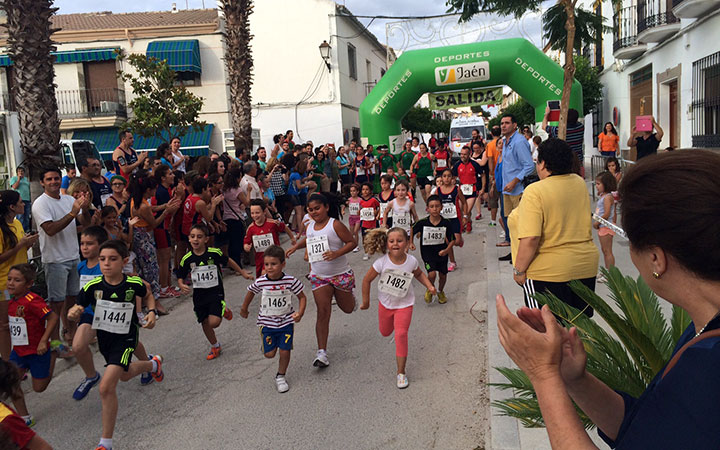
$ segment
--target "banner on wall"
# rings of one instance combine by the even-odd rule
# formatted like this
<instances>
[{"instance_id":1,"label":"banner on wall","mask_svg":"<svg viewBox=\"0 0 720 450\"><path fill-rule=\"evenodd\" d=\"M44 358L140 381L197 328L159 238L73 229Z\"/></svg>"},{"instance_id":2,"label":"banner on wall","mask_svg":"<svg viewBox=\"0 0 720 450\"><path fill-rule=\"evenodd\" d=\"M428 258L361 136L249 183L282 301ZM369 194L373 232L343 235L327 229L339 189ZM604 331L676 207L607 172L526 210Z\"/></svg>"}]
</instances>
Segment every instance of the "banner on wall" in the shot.
<instances>
[{"instance_id":1,"label":"banner on wall","mask_svg":"<svg viewBox=\"0 0 720 450\"><path fill-rule=\"evenodd\" d=\"M432 93L428 93L430 110L441 110L455 108L494 104L498 104L502 102L503 96L503 87L492 87L490 88L480 88L468 90L452 92Z\"/></svg>"}]
</instances>

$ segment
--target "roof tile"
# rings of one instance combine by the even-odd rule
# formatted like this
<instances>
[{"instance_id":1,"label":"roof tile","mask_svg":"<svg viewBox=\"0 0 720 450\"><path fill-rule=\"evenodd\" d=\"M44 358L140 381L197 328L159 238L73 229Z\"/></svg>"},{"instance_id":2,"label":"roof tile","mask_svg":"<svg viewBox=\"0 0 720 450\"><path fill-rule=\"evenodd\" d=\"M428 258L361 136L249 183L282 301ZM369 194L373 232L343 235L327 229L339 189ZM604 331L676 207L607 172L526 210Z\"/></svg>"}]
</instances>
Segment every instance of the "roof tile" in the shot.
<instances>
[{"instance_id":1,"label":"roof tile","mask_svg":"<svg viewBox=\"0 0 720 450\"><path fill-rule=\"evenodd\" d=\"M175 12L166 11L156 12L115 13L107 12L100 12L56 15L52 17L53 26L68 31L135 28L174 25L210 24L218 22L218 11L214 9L200 9L196 10L179 10Z\"/></svg>"}]
</instances>

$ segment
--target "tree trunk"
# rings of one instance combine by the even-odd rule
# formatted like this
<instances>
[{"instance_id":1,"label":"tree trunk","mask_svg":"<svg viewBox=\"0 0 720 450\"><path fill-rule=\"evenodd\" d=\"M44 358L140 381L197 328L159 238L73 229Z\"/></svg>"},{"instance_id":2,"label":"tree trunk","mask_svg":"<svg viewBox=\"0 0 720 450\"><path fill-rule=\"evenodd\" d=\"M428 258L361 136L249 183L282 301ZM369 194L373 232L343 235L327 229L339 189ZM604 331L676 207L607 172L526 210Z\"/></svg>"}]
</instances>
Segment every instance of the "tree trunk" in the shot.
<instances>
[{"instance_id":1,"label":"tree trunk","mask_svg":"<svg viewBox=\"0 0 720 450\"><path fill-rule=\"evenodd\" d=\"M575 26L575 6L576 0L562 0L567 16L567 20L565 26L567 33L567 38L565 54L563 89L560 106L560 113L558 131L558 137L565 140L567 129L567 121L571 91L575 73L574 54L574 44L576 27Z\"/></svg>"},{"instance_id":2,"label":"tree trunk","mask_svg":"<svg viewBox=\"0 0 720 450\"><path fill-rule=\"evenodd\" d=\"M252 151L251 94L253 61L250 43L251 39L249 17L253 9L253 0L222 0L221 8L225 16L225 28L224 33L226 44L225 58L229 81L232 117L232 126L236 152L241 151L247 153Z\"/></svg>"},{"instance_id":3,"label":"tree trunk","mask_svg":"<svg viewBox=\"0 0 720 450\"><path fill-rule=\"evenodd\" d=\"M60 121L58 115L55 93L53 59L51 52L56 49L50 35L56 30L51 28L51 18L57 9L52 6L52 0L0 0L0 7L7 13L8 51L14 65L14 85L11 92L16 102L20 127L20 144L25 157L24 166L28 169L33 200L37 194L37 185L39 170L44 167L57 166L60 162Z\"/></svg>"}]
</instances>

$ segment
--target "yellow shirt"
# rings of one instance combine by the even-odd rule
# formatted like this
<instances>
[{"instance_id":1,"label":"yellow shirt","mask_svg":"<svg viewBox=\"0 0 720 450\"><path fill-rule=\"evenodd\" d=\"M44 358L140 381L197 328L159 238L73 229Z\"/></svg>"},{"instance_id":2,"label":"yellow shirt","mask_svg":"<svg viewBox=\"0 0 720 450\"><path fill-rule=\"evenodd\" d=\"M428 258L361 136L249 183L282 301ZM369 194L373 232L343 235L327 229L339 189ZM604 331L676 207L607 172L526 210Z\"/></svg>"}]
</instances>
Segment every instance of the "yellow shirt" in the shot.
<instances>
[{"instance_id":1,"label":"yellow shirt","mask_svg":"<svg viewBox=\"0 0 720 450\"><path fill-rule=\"evenodd\" d=\"M14 265L28 262L26 249L21 249L12 257L8 260L0 264L0 290L5 290L7 286L7 276L10 269ZM9 228L13 231L17 238L18 243L23 238L24 232L21 222L15 218L12 224L8 224ZM0 254L1 254L11 249L11 247L5 247L4 236L0 230ZM5 300L10 300L6 298Z\"/></svg>"},{"instance_id":2,"label":"yellow shirt","mask_svg":"<svg viewBox=\"0 0 720 450\"><path fill-rule=\"evenodd\" d=\"M508 219L511 241L513 261L516 257L520 238L539 236L540 240L537 253L527 270L527 278L534 280L552 282L563 282L597 276L599 253L592 240L591 209L587 188L583 179L574 174L549 177L526 187L518 207L512 211Z\"/></svg>"}]
</instances>

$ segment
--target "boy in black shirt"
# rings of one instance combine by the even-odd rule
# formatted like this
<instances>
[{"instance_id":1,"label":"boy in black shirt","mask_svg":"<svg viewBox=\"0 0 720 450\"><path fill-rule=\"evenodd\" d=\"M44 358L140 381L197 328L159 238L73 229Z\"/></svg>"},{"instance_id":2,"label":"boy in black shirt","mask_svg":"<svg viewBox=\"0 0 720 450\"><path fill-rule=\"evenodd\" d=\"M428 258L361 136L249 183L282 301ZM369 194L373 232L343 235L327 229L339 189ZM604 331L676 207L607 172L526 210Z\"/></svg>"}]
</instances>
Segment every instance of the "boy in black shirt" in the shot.
<instances>
[{"instance_id":1,"label":"boy in black shirt","mask_svg":"<svg viewBox=\"0 0 720 450\"><path fill-rule=\"evenodd\" d=\"M92 326L97 332L99 349L106 361L106 369L100 383L100 389L103 411L103 430L98 449L111 450L118 405L116 390L118 381L126 381L145 372L150 372L156 382L161 382L164 377L162 369L162 356L156 355L149 361L131 361L135 349L138 343L139 327L154 328L156 318L155 300L139 277L127 276L122 273L129 255L128 247L122 241L112 240L104 243L100 246L99 263L103 275L87 283L79 293L76 304L68 313L68 319L75 321L79 320L85 307L91 306L94 312ZM138 316L144 300L150 309L141 325Z\"/></svg>"},{"instance_id":2,"label":"boy in black shirt","mask_svg":"<svg viewBox=\"0 0 720 450\"><path fill-rule=\"evenodd\" d=\"M448 255L455 242L450 221L441 216L442 203L438 195L431 195L426 201L429 216L418 221L413 225L410 249L415 250L414 239L416 234L420 234L420 246L421 254L430 282L434 285L436 276L439 271L438 303L443 304L447 302L447 298L444 293L448 269ZM432 302L433 294L427 290L424 297L427 304Z\"/></svg>"},{"instance_id":3,"label":"boy in black shirt","mask_svg":"<svg viewBox=\"0 0 720 450\"><path fill-rule=\"evenodd\" d=\"M215 335L214 329L220 326L223 317L228 320L232 320L232 311L228 308L224 299L224 292L221 266L227 265L237 273L247 279L252 277L234 261L223 254L221 250L217 248L207 247L209 233L205 224L199 223L192 226L189 233L189 242L192 249L181 260L178 270L178 283L182 292L188 294L192 288L185 283L185 278L190 274L192 282L194 311L198 322L202 324L203 331L211 345L211 350L205 359L210 360L217 358L221 351L221 346Z\"/></svg>"}]
</instances>

